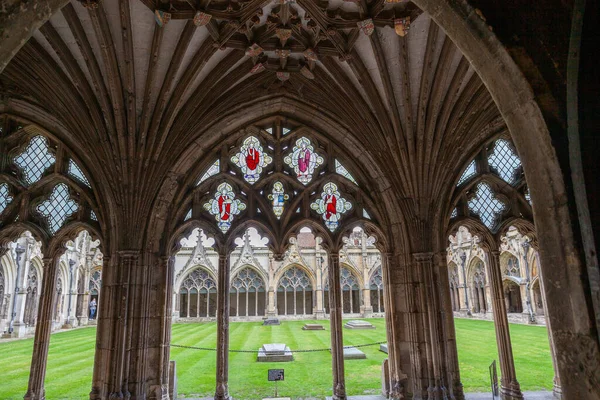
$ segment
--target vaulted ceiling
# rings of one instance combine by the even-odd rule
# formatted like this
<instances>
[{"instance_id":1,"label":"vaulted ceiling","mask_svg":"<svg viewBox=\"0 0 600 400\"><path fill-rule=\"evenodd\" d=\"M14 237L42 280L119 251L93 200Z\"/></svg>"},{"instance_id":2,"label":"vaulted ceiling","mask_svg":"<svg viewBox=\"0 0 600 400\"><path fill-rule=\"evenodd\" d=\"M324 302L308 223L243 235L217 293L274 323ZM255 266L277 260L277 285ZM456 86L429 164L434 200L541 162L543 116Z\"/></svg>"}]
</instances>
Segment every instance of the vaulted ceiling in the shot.
<instances>
[{"instance_id":1,"label":"vaulted ceiling","mask_svg":"<svg viewBox=\"0 0 600 400\"><path fill-rule=\"evenodd\" d=\"M292 99L322 112L346 128L383 170L405 214L421 222L437 211L436 198L450 195L464 165L490 137L506 129L490 94L463 55L430 18L409 1L371 0L344 1L340 0L195 0L189 1L89 0L70 2L39 29L0 75L0 91L5 94L0 111L17 114L27 112L62 128L53 133L79 154L94 181L103 181L115 204L123 205L123 221L134 224L147 220L155 196L170 170L192 142L212 134L210 127L238 106L282 98ZM139 192L147 193L146 199L139 199Z\"/></svg>"}]
</instances>

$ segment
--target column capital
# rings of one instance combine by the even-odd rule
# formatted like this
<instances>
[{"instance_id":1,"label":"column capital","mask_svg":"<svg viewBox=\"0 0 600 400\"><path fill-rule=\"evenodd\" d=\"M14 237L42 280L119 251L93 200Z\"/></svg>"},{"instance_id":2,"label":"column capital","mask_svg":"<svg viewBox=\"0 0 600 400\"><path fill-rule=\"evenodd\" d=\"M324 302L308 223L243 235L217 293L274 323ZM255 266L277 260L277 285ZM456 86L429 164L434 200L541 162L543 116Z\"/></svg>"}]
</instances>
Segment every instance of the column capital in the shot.
<instances>
[{"instance_id":1,"label":"column capital","mask_svg":"<svg viewBox=\"0 0 600 400\"><path fill-rule=\"evenodd\" d=\"M418 262L428 262L432 261L433 257L433 252L422 252L418 253L412 253L413 258Z\"/></svg>"},{"instance_id":2,"label":"column capital","mask_svg":"<svg viewBox=\"0 0 600 400\"><path fill-rule=\"evenodd\" d=\"M140 254L140 251L138 250L123 250L117 252L120 258L132 260L138 258Z\"/></svg>"},{"instance_id":3,"label":"column capital","mask_svg":"<svg viewBox=\"0 0 600 400\"><path fill-rule=\"evenodd\" d=\"M42 259L43 263L43 269L49 269L53 263L53 257L45 257Z\"/></svg>"}]
</instances>

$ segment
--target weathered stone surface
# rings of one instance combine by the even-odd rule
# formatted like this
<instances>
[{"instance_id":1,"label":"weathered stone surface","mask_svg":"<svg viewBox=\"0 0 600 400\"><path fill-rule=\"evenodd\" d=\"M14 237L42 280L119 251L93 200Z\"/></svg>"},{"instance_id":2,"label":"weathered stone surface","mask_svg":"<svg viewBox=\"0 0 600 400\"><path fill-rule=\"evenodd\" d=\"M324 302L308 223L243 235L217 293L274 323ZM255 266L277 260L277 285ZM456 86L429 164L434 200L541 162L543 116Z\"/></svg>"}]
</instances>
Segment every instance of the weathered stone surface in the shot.
<instances>
[{"instance_id":1,"label":"weathered stone surface","mask_svg":"<svg viewBox=\"0 0 600 400\"><path fill-rule=\"evenodd\" d=\"M367 321L361 320L352 320L347 322L344 326L345 328L350 329L373 329L377 328Z\"/></svg>"},{"instance_id":2,"label":"weathered stone surface","mask_svg":"<svg viewBox=\"0 0 600 400\"><path fill-rule=\"evenodd\" d=\"M385 353L388 354L388 344L386 343L384 344L380 344L380 348L379 349L380 351Z\"/></svg>"},{"instance_id":3,"label":"weathered stone surface","mask_svg":"<svg viewBox=\"0 0 600 400\"><path fill-rule=\"evenodd\" d=\"M305 324L302 328L302 330L325 330L325 329L322 325L318 324Z\"/></svg>"},{"instance_id":4,"label":"weathered stone surface","mask_svg":"<svg viewBox=\"0 0 600 400\"><path fill-rule=\"evenodd\" d=\"M269 318L264 320L262 325L264 326L279 325L280 325L280 323L279 319L273 319Z\"/></svg>"},{"instance_id":5,"label":"weathered stone surface","mask_svg":"<svg viewBox=\"0 0 600 400\"><path fill-rule=\"evenodd\" d=\"M345 347L343 351L344 359L344 360L361 359L366 359L367 357L365 353L358 349L354 347Z\"/></svg>"},{"instance_id":6,"label":"weathered stone surface","mask_svg":"<svg viewBox=\"0 0 600 400\"><path fill-rule=\"evenodd\" d=\"M271 344L264 344L258 351L257 362L284 362L293 361L293 355L289 347L284 344L276 343Z\"/></svg>"}]
</instances>

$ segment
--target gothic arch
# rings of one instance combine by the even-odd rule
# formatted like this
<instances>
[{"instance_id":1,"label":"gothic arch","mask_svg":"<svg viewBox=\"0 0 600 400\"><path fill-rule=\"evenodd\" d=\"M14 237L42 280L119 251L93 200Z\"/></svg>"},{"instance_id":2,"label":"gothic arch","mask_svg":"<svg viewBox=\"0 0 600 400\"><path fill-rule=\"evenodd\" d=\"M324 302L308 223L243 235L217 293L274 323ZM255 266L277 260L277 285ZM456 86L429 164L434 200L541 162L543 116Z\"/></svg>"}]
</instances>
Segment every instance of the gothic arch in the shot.
<instances>
[{"instance_id":1,"label":"gothic arch","mask_svg":"<svg viewBox=\"0 0 600 400\"><path fill-rule=\"evenodd\" d=\"M265 286L265 287L268 291L267 282L268 284L268 277L266 273L260 269L253 265L245 263L242 263L234 269L231 270L231 281L243 270L247 268L253 271L258 274L258 275L263 282Z\"/></svg>"},{"instance_id":2,"label":"gothic arch","mask_svg":"<svg viewBox=\"0 0 600 400\"><path fill-rule=\"evenodd\" d=\"M183 274L177 278L173 285L174 293L179 293L182 284L189 275L193 272L197 270L201 270L207 273L212 280L217 284L217 277L211 269L204 265L196 264L190 268Z\"/></svg>"},{"instance_id":3,"label":"gothic arch","mask_svg":"<svg viewBox=\"0 0 600 400\"><path fill-rule=\"evenodd\" d=\"M281 280L283 276L286 271L293 268L297 268L303 271L307 276L310 282L311 287L314 291L317 286L316 281L316 277L313 271L305 266L301 264L297 263L290 263L276 271L272 282L276 282L275 289L277 289Z\"/></svg>"}]
</instances>

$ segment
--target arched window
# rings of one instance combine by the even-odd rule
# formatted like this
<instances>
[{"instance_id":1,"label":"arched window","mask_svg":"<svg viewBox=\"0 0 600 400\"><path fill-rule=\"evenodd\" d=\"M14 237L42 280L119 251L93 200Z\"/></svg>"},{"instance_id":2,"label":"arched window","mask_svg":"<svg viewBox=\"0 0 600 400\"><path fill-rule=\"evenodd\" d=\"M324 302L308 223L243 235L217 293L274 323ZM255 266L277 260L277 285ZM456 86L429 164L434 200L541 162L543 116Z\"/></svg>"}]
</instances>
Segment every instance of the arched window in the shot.
<instances>
[{"instance_id":1,"label":"arched window","mask_svg":"<svg viewBox=\"0 0 600 400\"><path fill-rule=\"evenodd\" d=\"M180 291L180 317L214 317L216 314L216 304L217 296L216 283L206 270L202 269L196 269L189 273L182 283Z\"/></svg>"},{"instance_id":2,"label":"arched window","mask_svg":"<svg viewBox=\"0 0 600 400\"><path fill-rule=\"evenodd\" d=\"M342 267L340 271L340 281L342 293L342 297L343 313L360 313L360 287L356 278L352 272L349 269Z\"/></svg>"},{"instance_id":3,"label":"arched window","mask_svg":"<svg viewBox=\"0 0 600 400\"><path fill-rule=\"evenodd\" d=\"M515 257L511 255L505 259L506 264L503 273L506 276L515 277L519 278L520 276L520 270L519 263L516 257Z\"/></svg>"},{"instance_id":4,"label":"arched window","mask_svg":"<svg viewBox=\"0 0 600 400\"><path fill-rule=\"evenodd\" d=\"M231 283L230 290L230 306L235 308L235 312L229 314L232 316L260 316L265 315L266 301L266 296L265 283L259 274L251 268L245 267L236 274Z\"/></svg>"},{"instance_id":5,"label":"arched window","mask_svg":"<svg viewBox=\"0 0 600 400\"><path fill-rule=\"evenodd\" d=\"M370 281L370 296L371 304L373 311L379 313L384 312L383 287L383 283L381 266L380 265L372 275Z\"/></svg>"},{"instance_id":6,"label":"arched window","mask_svg":"<svg viewBox=\"0 0 600 400\"><path fill-rule=\"evenodd\" d=\"M308 315L312 314L312 301L313 295L311 282L308 276L304 270L295 266L286 270L280 280L277 291L277 305L278 315Z\"/></svg>"},{"instance_id":7,"label":"arched window","mask_svg":"<svg viewBox=\"0 0 600 400\"><path fill-rule=\"evenodd\" d=\"M35 325L37 316L38 296L39 291L38 284L38 276L36 268L30 265L27 281L26 302L25 308L24 319L25 324L31 326Z\"/></svg>"}]
</instances>

